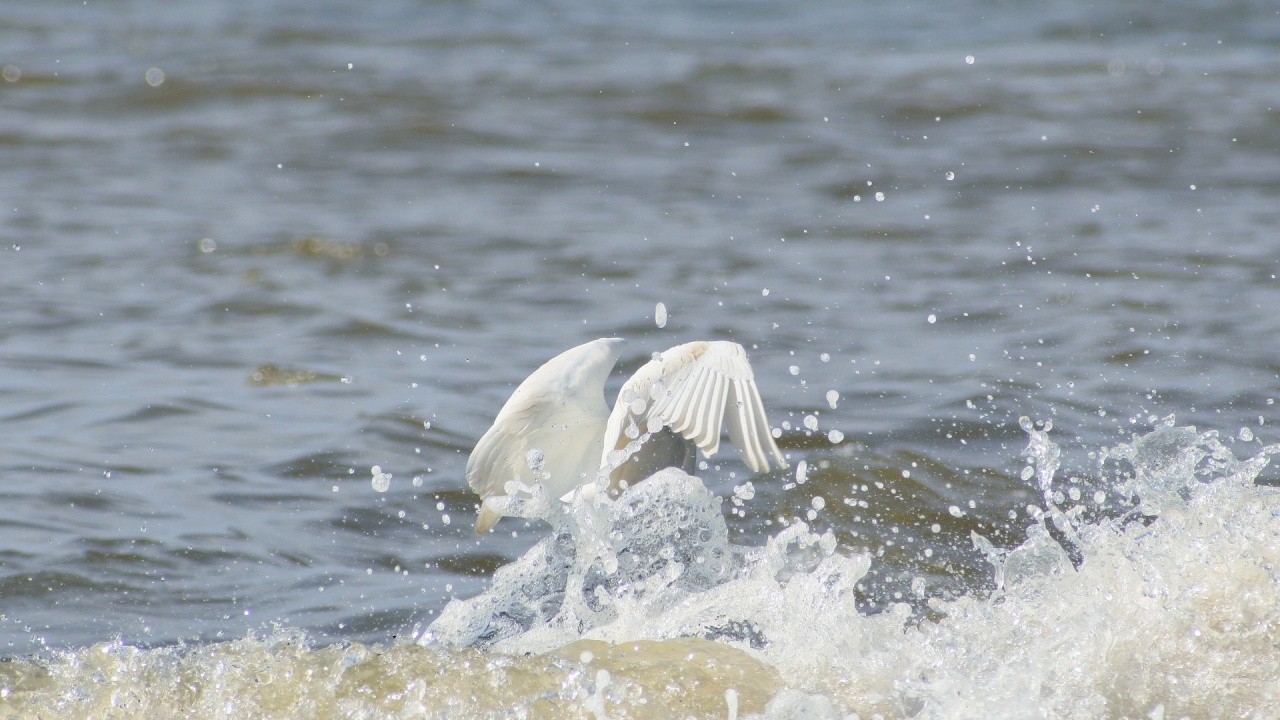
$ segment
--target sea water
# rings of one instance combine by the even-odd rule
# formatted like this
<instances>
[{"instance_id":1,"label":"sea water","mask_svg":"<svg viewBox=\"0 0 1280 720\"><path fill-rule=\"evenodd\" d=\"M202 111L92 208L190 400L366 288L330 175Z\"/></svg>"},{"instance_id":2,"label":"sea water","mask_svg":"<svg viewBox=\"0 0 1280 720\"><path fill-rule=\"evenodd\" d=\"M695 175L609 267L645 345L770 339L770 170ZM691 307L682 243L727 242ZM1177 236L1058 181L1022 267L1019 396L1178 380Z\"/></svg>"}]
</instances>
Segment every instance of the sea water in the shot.
<instances>
[{"instance_id":1,"label":"sea water","mask_svg":"<svg viewBox=\"0 0 1280 720\"><path fill-rule=\"evenodd\" d=\"M1030 9L975 1L546 2L89 2L8 4L0 15L0 704L21 716L539 715L745 716L775 706L882 716L1274 716L1268 520L1276 471L1250 462L1274 442L1280 354L1280 179L1280 15L1269 1L1060 2ZM614 335L630 339L608 392L653 353L689 340L730 339L745 345L788 470L752 476L726 446L705 464L682 494L701 522L724 518L720 576L689 546L626 553L610 538L607 508L582 508L582 528L509 518L483 538L472 532L476 501L462 477L467 455L514 387L545 359L582 342ZM573 541L549 554L577 600L534 591L528 552L565 531ZM475 621L454 633L441 615Z\"/></svg>"}]
</instances>

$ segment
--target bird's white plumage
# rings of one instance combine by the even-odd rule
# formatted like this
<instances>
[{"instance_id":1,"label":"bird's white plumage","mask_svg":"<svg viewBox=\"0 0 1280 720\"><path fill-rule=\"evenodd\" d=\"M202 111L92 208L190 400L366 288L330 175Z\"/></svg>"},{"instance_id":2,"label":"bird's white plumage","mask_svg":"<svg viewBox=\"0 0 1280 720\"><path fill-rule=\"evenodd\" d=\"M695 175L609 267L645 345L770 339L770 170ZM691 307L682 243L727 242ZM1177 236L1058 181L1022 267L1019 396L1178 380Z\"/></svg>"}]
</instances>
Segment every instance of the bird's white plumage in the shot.
<instances>
[{"instance_id":1,"label":"bird's white plumage","mask_svg":"<svg viewBox=\"0 0 1280 720\"><path fill-rule=\"evenodd\" d=\"M655 432L661 427L667 427L694 443L706 456L714 455L719 449L721 429L727 417L731 440L752 472L768 471L771 460L784 467L785 462L772 437L751 368L742 347L736 343L718 341L689 343L672 348L657 356L635 373L623 386L605 429L601 465L608 464L612 453L625 447L630 440L625 431L632 424L642 432Z\"/></svg>"},{"instance_id":2,"label":"bird's white plumage","mask_svg":"<svg viewBox=\"0 0 1280 720\"><path fill-rule=\"evenodd\" d=\"M689 342L655 356L626 382L611 413L604 400L604 386L625 342L616 338L604 338L570 349L541 366L518 387L474 449L467 463L466 475L470 487L484 498L476 530L483 533L501 517L492 500L507 493L507 483L515 481L528 485L538 482L555 498L595 479L598 470L608 467L611 486L633 482L669 465L691 467L693 444L708 457L718 451L722 426L727 424L731 441L754 473L786 464L774 441L745 351L736 342Z\"/></svg>"}]
</instances>

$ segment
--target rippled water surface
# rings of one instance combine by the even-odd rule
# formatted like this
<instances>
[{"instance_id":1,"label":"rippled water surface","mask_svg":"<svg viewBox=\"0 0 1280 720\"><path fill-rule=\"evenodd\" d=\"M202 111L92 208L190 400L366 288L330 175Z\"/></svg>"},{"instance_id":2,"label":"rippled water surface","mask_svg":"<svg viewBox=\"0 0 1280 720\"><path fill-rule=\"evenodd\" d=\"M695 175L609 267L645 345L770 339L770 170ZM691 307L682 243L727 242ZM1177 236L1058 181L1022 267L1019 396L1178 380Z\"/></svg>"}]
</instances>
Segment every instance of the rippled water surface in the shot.
<instances>
[{"instance_id":1,"label":"rippled water surface","mask_svg":"<svg viewBox=\"0 0 1280 720\"><path fill-rule=\"evenodd\" d=\"M598 336L628 337L620 370L633 371L654 352L694 338L742 342L792 469L758 478L724 450L702 477L723 498L749 477L756 494L727 518L732 542L759 547L797 517L838 538L843 556L871 558L853 596L867 623L960 622L937 631L938 652L994 653L992 616L971 608L999 587L973 532L1004 550L1023 543L1046 496L1025 468L1022 416L1051 421L1063 464L1056 489L1079 504L1082 524L1122 516L1135 500L1116 490L1125 468L1098 464L1103 449L1150 431L1164 417L1213 431L1243 459L1272 441L1280 372L1280 14L1268 3L1057 3L1035 11L992 3L551 3L453 2L175 4L140 1L12 5L0 17L0 648L15 661L2 690L85 698L83 667L132 678L142 697L175 673L195 688L222 680L220 652L279 680L305 670L383 672L381 656L406 677L398 700L460 717L517 704L534 713L594 713L576 648L529 660L469 651L474 673L402 641L543 537L547 526L508 519L482 539L473 534L475 503L462 478L467 453L516 384L549 356ZM661 680L637 680L639 697L722 717L727 686L769 689L741 707L755 713L782 687L829 694L840 711L963 718L978 707L873 687L862 706L852 685L805 686L797 663L706 640L611 660L615 675L671 653L735 667L734 681L660 701ZM1241 655L1273 665L1280 620L1265 605L1215 629L1220 645L1115 667L1137 679ZM1202 572L1242 586L1274 587L1276 570L1248 556ZM1028 671L1004 680L1010 717L1049 707L1016 690L1073 682ZM1245 506L1262 545L1275 540L1277 498L1256 487ZM358 686L334 681L316 712L357 716ZM543 685L561 688L567 704L548 711L530 700ZM1167 697L1149 683L1139 702L1125 711L1144 716ZM1124 556L1059 537L1080 558ZM371 486L374 465L393 475L386 493ZM1200 537L1178 524L1170 542ZM1082 590L1078 604L1113 602Z\"/></svg>"}]
</instances>

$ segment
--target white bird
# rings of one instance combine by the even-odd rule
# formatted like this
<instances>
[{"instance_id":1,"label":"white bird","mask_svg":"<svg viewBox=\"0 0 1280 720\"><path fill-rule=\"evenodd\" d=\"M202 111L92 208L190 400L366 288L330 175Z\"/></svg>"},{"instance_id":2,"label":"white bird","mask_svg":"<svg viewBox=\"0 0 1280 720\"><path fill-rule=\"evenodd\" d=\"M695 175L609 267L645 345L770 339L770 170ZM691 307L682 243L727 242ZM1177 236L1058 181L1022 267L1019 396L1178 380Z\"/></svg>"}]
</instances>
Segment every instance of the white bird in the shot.
<instances>
[{"instance_id":1,"label":"white bird","mask_svg":"<svg viewBox=\"0 0 1280 720\"><path fill-rule=\"evenodd\" d=\"M656 355L624 384L611 414L604 398L605 383L626 342L619 338L603 338L572 348L549 360L519 385L475 447L465 468L468 485L483 498L476 525L477 534L487 532L502 515L495 500L508 494L508 483L514 481L530 486L540 482L553 498L567 495L580 485L593 483L600 468L609 468L611 491L639 481L666 467L675 466L694 471L695 447L709 457L718 451L722 424L727 421L730 439L753 473L787 465L772 436L745 351L737 342L699 341L677 346Z\"/></svg>"}]
</instances>

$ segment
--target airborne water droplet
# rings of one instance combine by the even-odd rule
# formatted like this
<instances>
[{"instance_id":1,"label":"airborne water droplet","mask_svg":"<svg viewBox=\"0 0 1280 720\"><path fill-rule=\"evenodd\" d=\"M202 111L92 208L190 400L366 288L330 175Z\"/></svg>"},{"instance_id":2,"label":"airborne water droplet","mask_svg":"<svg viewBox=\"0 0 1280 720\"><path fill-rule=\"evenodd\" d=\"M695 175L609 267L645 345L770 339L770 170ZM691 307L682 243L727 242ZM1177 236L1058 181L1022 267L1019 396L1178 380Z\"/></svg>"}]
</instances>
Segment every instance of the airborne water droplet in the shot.
<instances>
[{"instance_id":1,"label":"airborne water droplet","mask_svg":"<svg viewBox=\"0 0 1280 720\"><path fill-rule=\"evenodd\" d=\"M373 490L377 492L386 492L389 488L390 481L393 476L389 473L383 473L380 466L375 465L370 469L372 474L371 483Z\"/></svg>"}]
</instances>

